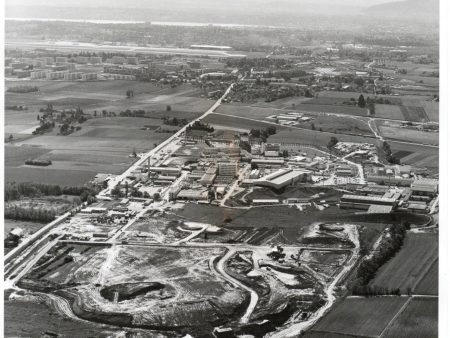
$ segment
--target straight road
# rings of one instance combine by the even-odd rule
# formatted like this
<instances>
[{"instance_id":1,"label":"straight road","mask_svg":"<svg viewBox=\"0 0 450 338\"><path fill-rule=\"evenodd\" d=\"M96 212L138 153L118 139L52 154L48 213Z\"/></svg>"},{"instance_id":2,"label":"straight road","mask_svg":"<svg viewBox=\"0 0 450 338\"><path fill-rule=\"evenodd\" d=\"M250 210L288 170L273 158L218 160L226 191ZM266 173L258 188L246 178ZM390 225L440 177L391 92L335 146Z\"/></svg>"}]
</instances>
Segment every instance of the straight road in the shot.
<instances>
[{"instance_id":1,"label":"straight road","mask_svg":"<svg viewBox=\"0 0 450 338\"><path fill-rule=\"evenodd\" d=\"M223 100L229 93L235 84L233 82L227 89L221 98L218 99L203 115L192 121L170 137L154 148L146 153L137 161L133 164L123 173L113 178L108 182L108 186L106 189L99 193L99 196L104 196L110 193L115 186L122 181L134 171L137 169L149 159L169 144L176 141L186 130L188 126L195 122L199 121L203 119L207 116L212 113L219 107Z\"/></svg>"}]
</instances>

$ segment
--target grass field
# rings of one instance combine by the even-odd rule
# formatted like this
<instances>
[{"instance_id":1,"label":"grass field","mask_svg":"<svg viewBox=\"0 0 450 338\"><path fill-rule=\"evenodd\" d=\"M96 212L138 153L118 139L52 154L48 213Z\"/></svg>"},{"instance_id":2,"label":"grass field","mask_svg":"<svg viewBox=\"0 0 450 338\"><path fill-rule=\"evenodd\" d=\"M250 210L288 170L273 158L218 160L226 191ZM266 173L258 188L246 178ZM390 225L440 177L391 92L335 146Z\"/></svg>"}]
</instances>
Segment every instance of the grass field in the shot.
<instances>
[{"instance_id":1,"label":"grass field","mask_svg":"<svg viewBox=\"0 0 450 338\"><path fill-rule=\"evenodd\" d=\"M48 135L37 136L14 142L5 146L6 181L28 181L52 183L81 185L91 179L99 172L118 174L127 169L134 160L128 156L134 149L138 152L147 151L173 134L167 133L159 133L155 130L163 122L159 119L114 117L90 119L83 124L82 129L68 136ZM40 157L40 155L53 161L49 167L36 167L23 165L26 159ZM150 126L152 130L141 130L146 126Z\"/></svg>"},{"instance_id":2,"label":"grass field","mask_svg":"<svg viewBox=\"0 0 450 338\"><path fill-rule=\"evenodd\" d=\"M321 130L328 132L362 134L373 135L373 134L368 126L365 122L352 118L330 116L326 116L316 113L310 114L314 121L302 123L298 126L310 130L312 122L317 130L323 129ZM286 114L286 110L249 106L242 106L232 104L234 105L221 105L216 111L217 113L239 117L243 117L263 121L270 121L265 118L279 114Z\"/></svg>"},{"instance_id":3,"label":"grass field","mask_svg":"<svg viewBox=\"0 0 450 338\"><path fill-rule=\"evenodd\" d=\"M303 103L295 106L293 109L302 112L312 112L331 113L348 115L357 116L368 116L367 109L358 107L343 105L318 104L317 104Z\"/></svg>"},{"instance_id":4,"label":"grass field","mask_svg":"<svg viewBox=\"0 0 450 338\"><path fill-rule=\"evenodd\" d=\"M394 141L389 141L390 146L392 151L395 156L399 158L402 164L409 164L421 168L426 168L430 169L435 170L439 167L439 150L437 147L423 146L414 145L396 142Z\"/></svg>"},{"instance_id":5,"label":"grass field","mask_svg":"<svg viewBox=\"0 0 450 338\"><path fill-rule=\"evenodd\" d=\"M340 334L356 337L374 336L378 336L407 301L407 297L375 297L371 298L348 298L339 303L335 308L324 317L312 328L311 333L322 334L323 332L325 338L327 333ZM323 337L319 335L311 336L306 337ZM339 336L330 336L334 338Z\"/></svg>"},{"instance_id":6,"label":"grass field","mask_svg":"<svg viewBox=\"0 0 450 338\"><path fill-rule=\"evenodd\" d=\"M332 136L336 136L340 141L368 143L376 143L376 138L338 134L323 131L323 132L300 128L280 126L276 126L277 130L276 134L269 137L269 142L276 142L292 144L293 143L300 143L321 146L326 146L326 145ZM250 120L243 118L213 114L209 114L203 121L215 126L220 126L231 129L238 130L245 130L249 131L253 128L265 128L272 124Z\"/></svg>"},{"instance_id":7,"label":"grass field","mask_svg":"<svg viewBox=\"0 0 450 338\"><path fill-rule=\"evenodd\" d=\"M134 149L138 152L147 151L173 134L161 133L156 130L162 123L161 117L169 116L191 120L203 113L212 105L212 101L201 98L201 90L189 84L184 84L174 88L137 81L104 81L82 82L44 81L26 81L27 85L39 86L40 92L20 94L5 93L5 105L20 105L28 107L28 111L8 111L6 115L6 132L13 135L14 141L5 147L6 180L22 182L27 181L79 185L91 179L99 172L117 174L122 172L133 162L128 156ZM52 103L55 109L72 108L79 106L88 114L92 114L96 109L98 117L102 110L113 111L118 113L123 110L144 109L150 118L113 117L90 119L82 124L82 129L68 136L57 136L57 128L45 135L35 136L30 135L37 125L36 118L40 108L46 107L47 103ZM54 162L49 167L36 167L24 166L24 162L29 158L36 158L43 154ZM126 90L134 90L134 97L126 99ZM5 87L20 85L19 81L7 82ZM166 112L166 105L171 105L171 112Z\"/></svg>"},{"instance_id":8,"label":"grass field","mask_svg":"<svg viewBox=\"0 0 450 338\"><path fill-rule=\"evenodd\" d=\"M410 287L414 293L418 284L430 270L431 265L435 262L438 256L438 239L437 234L420 234L408 233L404 245L397 255L386 263L377 273L375 277L369 284L373 286L380 286L390 288L400 288L403 293L407 293L407 288Z\"/></svg>"},{"instance_id":9,"label":"grass field","mask_svg":"<svg viewBox=\"0 0 450 338\"><path fill-rule=\"evenodd\" d=\"M439 102L429 101L421 101L422 105L427 115L429 120L433 122L439 122Z\"/></svg>"},{"instance_id":10,"label":"grass field","mask_svg":"<svg viewBox=\"0 0 450 338\"><path fill-rule=\"evenodd\" d=\"M407 338L411 337L430 338L438 337L438 299L414 298L411 301L400 315L399 315L382 336L384 338Z\"/></svg>"},{"instance_id":11,"label":"grass field","mask_svg":"<svg viewBox=\"0 0 450 338\"><path fill-rule=\"evenodd\" d=\"M377 127L378 128L382 136L387 139L394 139L402 141L411 142L421 143L422 144L439 145L439 133L435 132L429 132L411 129L405 128L392 127L386 125L382 125Z\"/></svg>"},{"instance_id":12,"label":"grass field","mask_svg":"<svg viewBox=\"0 0 450 338\"><path fill-rule=\"evenodd\" d=\"M375 109L375 117L381 118L392 119L400 120L404 120L404 117L401 110L400 106L396 105L386 104L376 104Z\"/></svg>"},{"instance_id":13,"label":"grass field","mask_svg":"<svg viewBox=\"0 0 450 338\"><path fill-rule=\"evenodd\" d=\"M8 219L4 219L3 221L4 227L4 233L5 237L13 228L20 228L24 230L25 232L29 233L33 233L40 229L41 228L46 225L45 223L41 223L26 221L17 221Z\"/></svg>"},{"instance_id":14,"label":"grass field","mask_svg":"<svg viewBox=\"0 0 450 338\"><path fill-rule=\"evenodd\" d=\"M431 267L420 282L417 285L414 291L416 294L433 295L438 295L439 285L439 261L437 258L431 266Z\"/></svg>"}]
</instances>

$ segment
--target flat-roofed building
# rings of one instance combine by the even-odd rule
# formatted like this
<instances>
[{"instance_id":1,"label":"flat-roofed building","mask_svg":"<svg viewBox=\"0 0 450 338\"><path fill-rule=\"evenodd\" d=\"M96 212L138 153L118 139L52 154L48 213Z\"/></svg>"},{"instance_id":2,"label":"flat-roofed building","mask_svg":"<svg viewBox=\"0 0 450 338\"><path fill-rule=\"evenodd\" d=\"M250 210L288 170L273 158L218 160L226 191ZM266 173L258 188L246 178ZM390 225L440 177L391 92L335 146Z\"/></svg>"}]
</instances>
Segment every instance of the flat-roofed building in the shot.
<instances>
[{"instance_id":1,"label":"flat-roofed building","mask_svg":"<svg viewBox=\"0 0 450 338\"><path fill-rule=\"evenodd\" d=\"M181 169L180 168L170 167L150 167L149 166L148 171L160 174L179 177L181 173Z\"/></svg>"},{"instance_id":2,"label":"flat-roofed building","mask_svg":"<svg viewBox=\"0 0 450 338\"><path fill-rule=\"evenodd\" d=\"M78 56L75 58L76 62L76 63L81 64L88 64L89 62L89 57L85 56Z\"/></svg>"},{"instance_id":3,"label":"flat-roofed building","mask_svg":"<svg viewBox=\"0 0 450 338\"><path fill-rule=\"evenodd\" d=\"M237 163L231 162L228 162L224 163L218 163L218 174L221 176L235 176L237 172Z\"/></svg>"},{"instance_id":4,"label":"flat-roofed building","mask_svg":"<svg viewBox=\"0 0 450 338\"><path fill-rule=\"evenodd\" d=\"M69 81L73 81L77 80L81 78L82 74L81 72L72 72L68 73L65 73L64 76L64 80Z\"/></svg>"},{"instance_id":5,"label":"flat-roofed building","mask_svg":"<svg viewBox=\"0 0 450 338\"><path fill-rule=\"evenodd\" d=\"M213 184L216 177L216 174L210 174L206 173L200 178L199 183L204 186L211 186Z\"/></svg>"},{"instance_id":6,"label":"flat-roofed building","mask_svg":"<svg viewBox=\"0 0 450 338\"><path fill-rule=\"evenodd\" d=\"M84 81L89 81L96 80L97 78L97 73L84 73L83 75L82 73L81 79Z\"/></svg>"},{"instance_id":7,"label":"flat-roofed building","mask_svg":"<svg viewBox=\"0 0 450 338\"><path fill-rule=\"evenodd\" d=\"M340 208L349 208L367 210L369 209L371 205L379 205L390 206L394 208L398 205L398 198L389 198L377 196L352 195L346 194L345 193L340 199Z\"/></svg>"},{"instance_id":8,"label":"flat-roofed building","mask_svg":"<svg viewBox=\"0 0 450 338\"><path fill-rule=\"evenodd\" d=\"M127 57L126 60L128 64L137 65L139 62L138 58L136 57Z\"/></svg>"},{"instance_id":9,"label":"flat-roofed building","mask_svg":"<svg viewBox=\"0 0 450 338\"><path fill-rule=\"evenodd\" d=\"M277 199L253 199L252 202L252 204L257 205L269 205L278 204L281 202Z\"/></svg>"},{"instance_id":10,"label":"flat-roofed building","mask_svg":"<svg viewBox=\"0 0 450 338\"><path fill-rule=\"evenodd\" d=\"M208 191L205 189L200 190L190 189L184 189L179 192L177 196L177 199L186 200L206 200L208 197Z\"/></svg>"},{"instance_id":11,"label":"flat-roofed building","mask_svg":"<svg viewBox=\"0 0 450 338\"><path fill-rule=\"evenodd\" d=\"M89 62L92 64L101 64L102 62L102 58L97 56L92 56L89 58Z\"/></svg>"},{"instance_id":12,"label":"flat-roofed building","mask_svg":"<svg viewBox=\"0 0 450 338\"><path fill-rule=\"evenodd\" d=\"M278 190L297 182L306 182L310 176L310 172L308 171L293 169L280 169L280 170L265 176L259 179L254 180L254 185L267 187L272 188Z\"/></svg>"},{"instance_id":13,"label":"flat-roofed building","mask_svg":"<svg viewBox=\"0 0 450 338\"><path fill-rule=\"evenodd\" d=\"M278 167L284 165L285 161L284 158L260 158L258 159L253 159L252 158L251 163L261 167Z\"/></svg>"},{"instance_id":14,"label":"flat-roofed building","mask_svg":"<svg viewBox=\"0 0 450 338\"><path fill-rule=\"evenodd\" d=\"M38 71L34 71L30 73L30 78L33 79L41 79L46 77L46 72L48 71L42 70Z\"/></svg>"},{"instance_id":15,"label":"flat-roofed building","mask_svg":"<svg viewBox=\"0 0 450 338\"><path fill-rule=\"evenodd\" d=\"M413 195L417 195L434 196L439 193L438 192L438 188L439 184L438 180L430 179L422 179L414 181L411 185L411 190Z\"/></svg>"}]
</instances>

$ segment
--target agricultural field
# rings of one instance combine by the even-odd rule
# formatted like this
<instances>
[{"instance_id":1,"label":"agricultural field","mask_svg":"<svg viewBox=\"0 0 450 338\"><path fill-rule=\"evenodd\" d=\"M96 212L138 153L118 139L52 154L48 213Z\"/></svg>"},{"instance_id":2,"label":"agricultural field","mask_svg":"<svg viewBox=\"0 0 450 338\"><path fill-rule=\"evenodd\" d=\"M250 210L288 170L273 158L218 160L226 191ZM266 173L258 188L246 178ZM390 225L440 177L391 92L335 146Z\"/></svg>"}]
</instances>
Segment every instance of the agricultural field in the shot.
<instances>
[{"instance_id":1,"label":"agricultural field","mask_svg":"<svg viewBox=\"0 0 450 338\"><path fill-rule=\"evenodd\" d=\"M436 147L426 146L410 145L412 144L401 143L393 141L389 141L393 155L400 159L401 164L409 164L415 167L423 168L427 168L431 170L437 170L439 166L439 149Z\"/></svg>"},{"instance_id":2,"label":"agricultural field","mask_svg":"<svg viewBox=\"0 0 450 338\"><path fill-rule=\"evenodd\" d=\"M177 128L167 126L168 132L160 132L163 117L167 116L190 120L196 118L211 106L211 101L201 98L201 90L186 83L175 88L136 81L114 81L72 82L39 80L41 81L26 81L26 84L39 87L39 92L19 94L5 92L5 106L21 105L28 109L20 111L6 110L6 135L12 135L14 140L5 146L6 180L20 182L29 181L73 185L82 185L101 172L116 174L123 172L134 161L127 156L134 150L138 152L147 151L169 137ZM146 110L146 118L122 117L101 117L89 119L81 125L81 129L67 136L57 136L58 126L46 135L35 136L31 134L38 125L37 118L40 109L45 107L50 102L55 109L72 109L81 107L86 114L94 115L95 110L99 117L103 110L116 112L117 116L121 111L139 109ZM24 161L31 158L35 159L41 156L49 159L54 163L47 167L24 166ZM21 85L21 81L6 81L6 87ZM126 90L134 90L134 96L130 98L126 97ZM171 106L170 112L165 111L167 106Z\"/></svg>"},{"instance_id":3,"label":"agricultural field","mask_svg":"<svg viewBox=\"0 0 450 338\"><path fill-rule=\"evenodd\" d=\"M283 143L294 143L306 144L325 147L332 136L337 136L340 142L341 141L367 143L375 143L378 141L373 137L368 137L338 134L330 132L315 130L296 127L276 126L277 132L276 134L269 137L268 142ZM227 128L239 131L249 131L254 128L265 128L272 124L250 120L236 116L228 116L217 114L209 114L203 121L217 128Z\"/></svg>"},{"instance_id":4,"label":"agricultural field","mask_svg":"<svg viewBox=\"0 0 450 338\"><path fill-rule=\"evenodd\" d=\"M385 332L382 337L385 338L407 338L412 337L431 338L438 337L438 300L434 298L413 298L406 307L394 321Z\"/></svg>"},{"instance_id":5,"label":"agricultural field","mask_svg":"<svg viewBox=\"0 0 450 338\"><path fill-rule=\"evenodd\" d=\"M378 128L382 136L387 139L394 139L403 141L408 142L414 142L424 144L439 145L439 132L430 132L424 131L408 128L403 128L391 126L388 126L386 121L386 123L382 125L378 125Z\"/></svg>"},{"instance_id":6,"label":"agricultural field","mask_svg":"<svg viewBox=\"0 0 450 338\"><path fill-rule=\"evenodd\" d=\"M21 228L26 233L32 234L44 226L45 226L45 224L36 222L26 221L21 221L6 219L5 218L3 222L4 228L4 234L5 238L6 236L12 229L17 228Z\"/></svg>"},{"instance_id":7,"label":"agricultural field","mask_svg":"<svg viewBox=\"0 0 450 338\"><path fill-rule=\"evenodd\" d=\"M379 286L391 289L400 288L402 293L406 293L408 288L412 289L413 293L416 293L416 288L420 281L429 273L433 263L437 260L438 254L438 239L437 234L422 234L408 233L404 244L401 250L390 260L386 264L380 268L375 277L370 283L371 286Z\"/></svg>"},{"instance_id":8,"label":"agricultural field","mask_svg":"<svg viewBox=\"0 0 450 338\"><path fill-rule=\"evenodd\" d=\"M351 297L346 299L339 303L312 328L310 332L306 334L306 337L328 337L326 334L333 334L329 337L340 337L337 335L357 337L368 337L379 336L392 319L397 314L408 299L405 297L387 297L355 298Z\"/></svg>"},{"instance_id":9,"label":"agricultural field","mask_svg":"<svg viewBox=\"0 0 450 338\"><path fill-rule=\"evenodd\" d=\"M405 120L405 118L399 105L387 104L376 104L375 107L375 116L373 117L381 118L399 120Z\"/></svg>"},{"instance_id":10,"label":"agricultural field","mask_svg":"<svg viewBox=\"0 0 450 338\"><path fill-rule=\"evenodd\" d=\"M416 294L431 295L438 295L439 287L439 260L437 259L433 263L428 271L422 279L417 285L414 291Z\"/></svg>"},{"instance_id":11,"label":"agricultural field","mask_svg":"<svg viewBox=\"0 0 450 338\"><path fill-rule=\"evenodd\" d=\"M130 166L134 159L128 156L134 151L139 152L147 151L169 137L172 133L163 133L156 130L162 123L160 119L133 118L116 117L91 119L85 122L81 130L67 136L51 135L38 136L5 145L5 162L6 180L21 182L27 181L42 182L69 185L82 185L91 179L99 172L118 174ZM46 167L27 166L23 163L28 159L41 158L52 160L52 164Z\"/></svg>"},{"instance_id":12,"label":"agricultural field","mask_svg":"<svg viewBox=\"0 0 450 338\"><path fill-rule=\"evenodd\" d=\"M298 111L308 113L306 112L326 113L339 114L357 116L368 116L368 112L367 109L353 106L345 105L320 104L315 104L310 102L306 102L295 106L290 108Z\"/></svg>"},{"instance_id":13,"label":"agricultural field","mask_svg":"<svg viewBox=\"0 0 450 338\"><path fill-rule=\"evenodd\" d=\"M113 111L119 114L118 110L133 109L158 110L165 109L166 105L172 105L173 110L181 110L194 111L197 106L201 112L210 101L199 98L203 93L198 89L188 84L173 88L167 86L145 82L120 80L108 81L96 81L88 82L66 81L38 80L34 81L26 81L27 85L39 87L39 92L20 94L7 92L5 96L5 105L22 105L32 108L42 107L51 102L56 109L71 108L78 106L89 111L106 109L114 107ZM5 88L22 84L18 81L6 81ZM127 99L126 90L134 90L134 96Z\"/></svg>"}]
</instances>

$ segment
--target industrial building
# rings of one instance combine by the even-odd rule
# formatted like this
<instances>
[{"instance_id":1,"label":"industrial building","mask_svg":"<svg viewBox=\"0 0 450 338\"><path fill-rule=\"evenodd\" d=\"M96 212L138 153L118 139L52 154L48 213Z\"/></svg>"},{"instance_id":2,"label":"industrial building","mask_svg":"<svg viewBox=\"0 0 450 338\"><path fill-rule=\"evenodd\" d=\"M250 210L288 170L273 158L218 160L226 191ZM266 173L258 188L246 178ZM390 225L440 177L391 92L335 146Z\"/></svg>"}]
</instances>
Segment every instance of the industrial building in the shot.
<instances>
[{"instance_id":1,"label":"industrial building","mask_svg":"<svg viewBox=\"0 0 450 338\"><path fill-rule=\"evenodd\" d=\"M253 181L253 184L257 186L262 186L271 188L277 190L281 189L287 186L297 182L307 182L310 172L308 171L292 169L281 169L277 171L261 178Z\"/></svg>"},{"instance_id":2,"label":"industrial building","mask_svg":"<svg viewBox=\"0 0 450 338\"><path fill-rule=\"evenodd\" d=\"M81 78L83 81L87 81L96 80L97 78L97 73L86 73L82 74Z\"/></svg>"},{"instance_id":3,"label":"industrial building","mask_svg":"<svg viewBox=\"0 0 450 338\"><path fill-rule=\"evenodd\" d=\"M65 73L64 76L64 80L69 81L73 81L77 80L81 78L82 74L81 72L72 72L68 73Z\"/></svg>"},{"instance_id":4,"label":"industrial building","mask_svg":"<svg viewBox=\"0 0 450 338\"><path fill-rule=\"evenodd\" d=\"M264 158L256 158L258 159L253 159L251 160L251 164L257 165L259 167L276 167L283 166L285 162L284 158L272 158L268 159Z\"/></svg>"},{"instance_id":5,"label":"industrial building","mask_svg":"<svg viewBox=\"0 0 450 338\"><path fill-rule=\"evenodd\" d=\"M438 192L438 184L439 184L437 180L429 179L421 179L414 181L411 185L411 190L413 195L426 196L434 197Z\"/></svg>"},{"instance_id":6,"label":"industrial building","mask_svg":"<svg viewBox=\"0 0 450 338\"><path fill-rule=\"evenodd\" d=\"M208 191L205 189L199 190L189 189L185 189L183 190L182 190L177 194L176 199L185 200L206 200L208 197Z\"/></svg>"},{"instance_id":7,"label":"industrial building","mask_svg":"<svg viewBox=\"0 0 450 338\"><path fill-rule=\"evenodd\" d=\"M389 206L391 210L397 206L400 195L396 195L391 197L370 196L358 195L353 195L345 194L340 199L340 208L347 208L367 210L373 205Z\"/></svg>"},{"instance_id":8,"label":"industrial building","mask_svg":"<svg viewBox=\"0 0 450 338\"><path fill-rule=\"evenodd\" d=\"M46 75L47 71L43 70L39 70L41 71L34 71L30 73L30 78L33 79L41 79L46 77Z\"/></svg>"},{"instance_id":9,"label":"industrial building","mask_svg":"<svg viewBox=\"0 0 450 338\"><path fill-rule=\"evenodd\" d=\"M150 172L160 174L162 175L173 176L179 177L181 174L181 170L180 168L170 167L149 167L146 169Z\"/></svg>"},{"instance_id":10,"label":"industrial building","mask_svg":"<svg viewBox=\"0 0 450 338\"><path fill-rule=\"evenodd\" d=\"M218 170L219 176L236 176L237 170L237 163L229 162L225 163L218 163Z\"/></svg>"}]
</instances>

